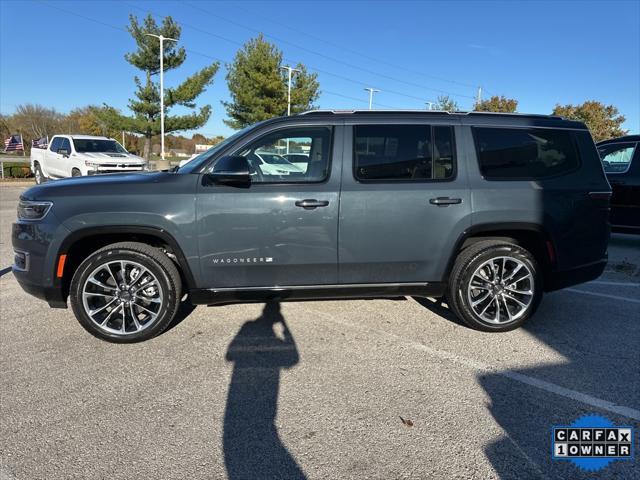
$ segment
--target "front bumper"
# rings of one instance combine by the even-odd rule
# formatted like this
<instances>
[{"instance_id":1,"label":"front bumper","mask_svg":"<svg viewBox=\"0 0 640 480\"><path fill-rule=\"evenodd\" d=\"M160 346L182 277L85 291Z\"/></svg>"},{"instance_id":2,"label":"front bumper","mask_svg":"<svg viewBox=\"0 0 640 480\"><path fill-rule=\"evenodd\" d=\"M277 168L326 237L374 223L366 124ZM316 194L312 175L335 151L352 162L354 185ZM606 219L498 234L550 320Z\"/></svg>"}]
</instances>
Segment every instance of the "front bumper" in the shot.
<instances>
[{"instance_id":1,"label":"front bumper","mask_svg":"<svg viewBox=\"0 0 640 480\"><path fill-rule=\"evenodd\" d=\"M69 235L70 231L58 222L54 215L50 212L43 220L38 222L18 221L12 225L12 243L14 251L20 253L12 267L13 275L24 290L37 298L47 301L52 308L66 308L66 294L62 280L55 277L55 271L58 253L62 241Z\"/></svg>"},{"instance_id":2,"label":"front bumper","mask_svg":"<svg viewBox=\"0 0 640 480\"><path fill-rule=\"evenodd\" d=\"M13 269L13 273L22 289L27 293L39 299L44 300L53 308L67 308L67 304L66 297L61 286L56 286L46 287L40 284L35 284L30 282L29 279L24 276L22 271Z\"/></svg>"}]
</instances>

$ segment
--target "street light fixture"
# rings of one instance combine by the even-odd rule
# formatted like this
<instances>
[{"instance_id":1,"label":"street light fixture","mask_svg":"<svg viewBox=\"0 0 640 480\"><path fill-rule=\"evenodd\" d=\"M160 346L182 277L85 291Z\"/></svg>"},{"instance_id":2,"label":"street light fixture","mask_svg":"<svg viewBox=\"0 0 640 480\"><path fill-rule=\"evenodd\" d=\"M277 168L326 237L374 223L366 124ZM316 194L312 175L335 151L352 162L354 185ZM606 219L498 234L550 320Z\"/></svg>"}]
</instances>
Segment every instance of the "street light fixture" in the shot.
<instances>
[{"instance_id":1,"label":"street light fixture","mask_svg":"<svg viewBox=\"0 0 640 480\"><path fill-rule=\"evenodd\" d=\"M179 40L176 39L165 37L161 35L157 35L149 33L145 33L146 36L154 37L159 39L160 43L160 91L161 113L161 157L163 161L165 160L164 137L164 90L163 81L164 59L164 40L177 42Z\"/></svg>"},{"instance_id":2,"label":"street light fixture","mask_svg":"<svg viewBox=\"0 0 640 480\"><path fill-rule=\"evenodd\" d=\"M368 88L364 88L364 90L369 92L369 110L372 110L372 106L373 96L374 93L380 92L380 90L369 87Z\"/></svg>"},{"instance_id":3,"label":"street light fixture","mask_svg":"<svg viewBox=\"0 0 640 480\"><path fill-rule=\"evenodd\" d=\"M287 112L287 116L291 116L291 87L292 73L295 72L299 72L302 70L294 68L290 66L283 66L279 68L288 72L288 99Z\"/></svg>"}]
</instances>

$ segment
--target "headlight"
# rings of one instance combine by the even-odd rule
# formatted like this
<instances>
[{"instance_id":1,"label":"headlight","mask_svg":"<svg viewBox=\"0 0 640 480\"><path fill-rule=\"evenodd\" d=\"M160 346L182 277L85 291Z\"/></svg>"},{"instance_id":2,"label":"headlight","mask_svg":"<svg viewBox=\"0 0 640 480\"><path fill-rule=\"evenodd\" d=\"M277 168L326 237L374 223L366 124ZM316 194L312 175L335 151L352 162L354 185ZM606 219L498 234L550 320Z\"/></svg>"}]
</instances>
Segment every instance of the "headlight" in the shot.
<instances>
[{"instance_id":1,"label":"headlight","mask_svg":"<svg viewBox=\"0 0 640 480\"><path fill-rule=\"evenodd\" d=\"M18 202L17 215L18 219L29 220L40 220L44 218L52 206L52 202L46 201L30 201L22 200Z\"/></svg>"},{"instance_id":2,"label":"headlight","mask_svg":"<svg viewBox=\"0 0 640 480\"><path fill-rule=\"evenodd\" d=\"M91 167L95 169L97 169L100 165L99 163L90 161L89 160L85 160L85 164L87 167Z\"/></svg>"}]
</instances>

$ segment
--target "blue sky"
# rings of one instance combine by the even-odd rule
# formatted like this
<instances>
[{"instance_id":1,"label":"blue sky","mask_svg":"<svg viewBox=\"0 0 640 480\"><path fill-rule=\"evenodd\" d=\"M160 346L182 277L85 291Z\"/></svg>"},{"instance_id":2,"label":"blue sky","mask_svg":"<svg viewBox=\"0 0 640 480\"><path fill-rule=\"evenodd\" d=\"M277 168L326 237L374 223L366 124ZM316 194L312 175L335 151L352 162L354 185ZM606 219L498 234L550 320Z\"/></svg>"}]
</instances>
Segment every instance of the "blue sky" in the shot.
<instances>
[{"instance_id":1,"label":"blue sky","mask_svg":"<svg viewBox=\"0 0 640 480\"><path fill-rule=\"evenodd\" d=\"M301 62L317 72L323 93L317 103L322 108L367 108L367 85L379 89L373 104L380 108L425 108L425 102L447 92L465 109L470 109L478 86L483 86L483 96L499 94L518 99L520 112L549 114L556 103L581 103L589 98L617 106L627 119L624 127L637 134L640 130L640 1L563 2L361 1L289 2L249 1L83 1L33 2L0 1L0 112L10 114L18 103L38 103L66 112L77 106L106 103L124 110L134 90L133 75L140 73L123 59L123 55L134 48L134 40L124 31L130 12L140 17L148 12L159 16L170 15L183 26L181 43L189 51L186 63L164 75L168 87L218 58L223 62L213 84L197 101L213 106L213 116L199 131L207 135L227 135L232 131L222 123L225 113L220 101L228 99L224 63L232 60L240 45L261 31L282 49L287 62Z\"/></svg>"}]
</instances>

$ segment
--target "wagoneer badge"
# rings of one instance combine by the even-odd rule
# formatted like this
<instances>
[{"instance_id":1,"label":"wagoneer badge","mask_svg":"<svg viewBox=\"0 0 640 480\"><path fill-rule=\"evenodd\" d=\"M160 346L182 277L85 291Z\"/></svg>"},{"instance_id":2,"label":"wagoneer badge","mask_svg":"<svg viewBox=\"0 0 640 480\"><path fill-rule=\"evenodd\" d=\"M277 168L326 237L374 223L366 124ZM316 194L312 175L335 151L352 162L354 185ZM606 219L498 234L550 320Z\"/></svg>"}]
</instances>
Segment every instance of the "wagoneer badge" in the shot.
<instances>
[{"instance_id":1,"label":"wagoneer badge","mask_svg":"<svg viewBox=\"0 0 640 480\"><path fill-rule=\"evenodd\" d=\"M233 258L214 258L213 261L214 264L244 264L267 263L273 263L273 257L241 257L239 258L235 257Z\"/></svg>"}]
</instances>

